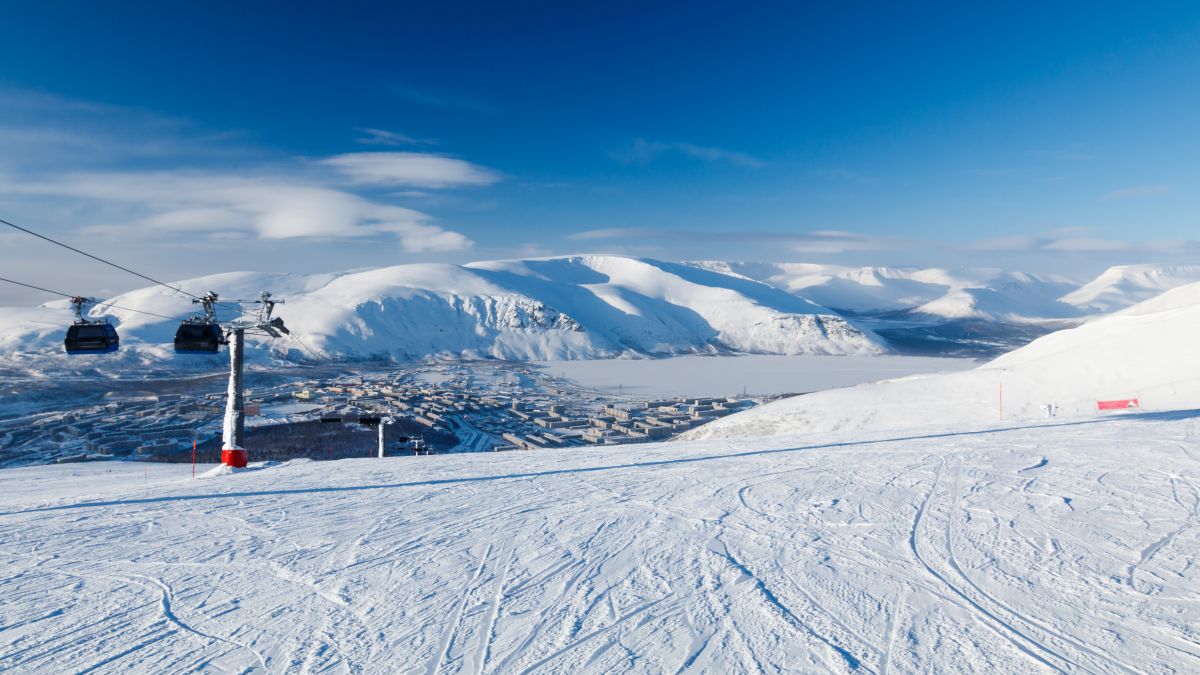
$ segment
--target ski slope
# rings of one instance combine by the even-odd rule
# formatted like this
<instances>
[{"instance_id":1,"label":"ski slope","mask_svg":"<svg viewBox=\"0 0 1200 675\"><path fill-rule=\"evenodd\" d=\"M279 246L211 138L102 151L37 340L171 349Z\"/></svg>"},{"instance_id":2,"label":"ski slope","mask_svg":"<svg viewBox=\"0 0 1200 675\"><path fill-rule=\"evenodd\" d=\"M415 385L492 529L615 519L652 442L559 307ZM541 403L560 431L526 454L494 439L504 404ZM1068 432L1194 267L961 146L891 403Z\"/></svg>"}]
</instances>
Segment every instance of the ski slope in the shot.
<instances>
[{"instance_id":1,"label":"ski slope","mask_svg":"<svg viewBox=\"0 0 1200 675\"><path fill-rule=\"evenodd\" d=\"M1045 417L1045 405L1055 405L1059 416L1080 417L1095 415L1100 400L1137 399L1146 410L1200 409L1200 368L1196 336L1200 334L1200 282L1169 290L1159 296L1075 328L1051 333L975 369L956 373L914 376L781 400L689 431L691 438L746 437L824 431L858 432L917 428L931 424L972 425L1000 419L1029 421Z\"/></svg>"},{"instance_id":2,"label":"ski slope","mask_svg":"<svg viewBox=\"0 0 1200 675\"><path fill-rule=\"evenodd\" d=\"M1013 427L929 429L914 434L834 435L483 455L305 462L191 479L186 466L119 463L33 467L0 472L0 670L12 672L406 672L425 673L622 672L1196 672L1200 667L1200 422L1189 412Z\"/></svg>"}]
</instances>

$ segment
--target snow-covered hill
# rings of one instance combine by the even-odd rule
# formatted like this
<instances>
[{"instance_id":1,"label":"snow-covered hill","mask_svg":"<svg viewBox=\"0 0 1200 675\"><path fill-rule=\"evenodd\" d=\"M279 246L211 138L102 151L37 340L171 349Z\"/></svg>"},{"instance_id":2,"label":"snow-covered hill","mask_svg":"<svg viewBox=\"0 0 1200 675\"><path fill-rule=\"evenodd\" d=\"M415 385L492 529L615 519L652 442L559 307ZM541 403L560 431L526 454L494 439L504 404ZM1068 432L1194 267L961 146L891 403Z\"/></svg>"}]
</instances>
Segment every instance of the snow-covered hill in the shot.
<instances>
[{"instance_id":1,"label":"snow-covered hill","mask_svg":"<svg viewBox=\"0 0 1200 675\"><path fill-rule=\"evenodd\" d=\"M1052 333L970 372L920 376L785 399L705 426L691 433L691 438L707 438L776 435L815 431L900 429L935 424L976 424L991 420L1029 420L1046 416L1042 406L1057 405L1060 415L1075 417L1096 414L1098 401L1137 398L1147 410L1200 409L1200 365L1196 337L1200 332L1200 283L1176 288L1154 299L1072 329Z\"/></svg>"},{"instance_id":2,"label":"snow-covered hill","mask_svg":"<svg viewBox=\"0 0 1200 675\"><path fill-rule=\"evenodd\" d=\"M611 357L627 353L668 354L724 351L783 354L872 354L886 349L878 339L828 309L762 283L679 264L612 256L574 256L548 259L474 263L468 265L414 264L335 274L318 275L234 273L181 281L179 285L194 293L215 290L224 298L254 298L264 288L287 301L276 310L297 337L273 344L294 358L407 358L438 354L509 359L559 359ZM112 298L106 313L120 325L124 358L167 357L176 322L129 309L175 318L194 310L188 299L162 287L150 287ZM0 351L7 353L60 351L62 326L70 322L64 301L38 308L0 308ZM224 309L222 319L232 318L232 308Z\"/></svg>"},{"instance_id":3,"label":"snow-covered hill","mask_svg":"<svg viewBox=\"0 0 1200 675\"><path fill-rule=\"evenodd\" d=\"M1200 265L1127 265L1109 268L1094 280L1063 296L1062 301L1080 308L1089 313L1110 313L1156 296L1170 289L1200 281Z\"/></svg>"},{"instance_id":4,"label":"snow-covered hill","mask_svg":"<svg viewBox=\"0 0 1200 675\"><path fill-rule=\"evenodd\" d=\"M1081 315L1078 308L1059 301L1060 296L1079 287L1079 282L1057 275L1038 275L989 269L964 269L865 267L860 268L802 263L738 263L705 261L689 263L698 267L758 280L838 311L875 314L903 312L939 319L978 319L994 321L1069 318Z\"/></svg>"}]
</instances>

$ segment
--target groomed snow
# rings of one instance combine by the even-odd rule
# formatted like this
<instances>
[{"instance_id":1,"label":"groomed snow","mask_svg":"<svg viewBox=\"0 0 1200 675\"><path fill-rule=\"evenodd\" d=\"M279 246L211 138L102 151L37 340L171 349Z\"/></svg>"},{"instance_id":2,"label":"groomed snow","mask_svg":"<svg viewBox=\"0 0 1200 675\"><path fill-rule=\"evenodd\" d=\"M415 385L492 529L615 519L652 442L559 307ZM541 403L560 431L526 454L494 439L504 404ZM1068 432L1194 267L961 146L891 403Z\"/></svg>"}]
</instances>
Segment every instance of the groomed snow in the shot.
<instances>
[{"instance_id":1,"label":"groomed snow","mask_svg":"<svg viewBox=\"0 0 1200 675\"><path fill-rule=\"evenodd\" d=\"M188 466L118 463L34 467L0 472L0 670L23 672L715 672L1195 672L1200 666L1200 454L1197 417L1161 414L1040 427L926 430L912 435L822 436L463 456L300 462L191 480Z\"/></svg>"}]
</instances>

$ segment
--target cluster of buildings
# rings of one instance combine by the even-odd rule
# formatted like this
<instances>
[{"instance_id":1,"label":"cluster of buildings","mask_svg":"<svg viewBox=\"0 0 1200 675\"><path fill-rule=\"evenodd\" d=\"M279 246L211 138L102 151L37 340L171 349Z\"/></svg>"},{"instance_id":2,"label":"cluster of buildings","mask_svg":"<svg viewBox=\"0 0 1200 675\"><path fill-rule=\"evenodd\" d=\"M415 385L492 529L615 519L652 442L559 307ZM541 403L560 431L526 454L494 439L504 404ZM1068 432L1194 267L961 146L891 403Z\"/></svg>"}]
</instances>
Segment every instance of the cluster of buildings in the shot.
<instances>
[{"instance_id":1,"label":"cluster of buildings","mask_svg":"<svg viewBox=\"0 0 1200 675\"><path fill-rule=\"evenodd\" d=\"M630 443L666 439L712 420L752 406L754 402L748 399L726 398L687 398L671 401L654 401L629 407L607 406L602 410L602 414L589 418L589 428L583 433L583 440L595 444Z\"/></svg>"},{"instance_id":2,"label":"cluster of buildings","mask_svg":"<svg viewBox=\"0 0 1200 675\"><path fill-rule=\"evenodd\" d=\"M0 421L0 465L18 463L25 459L61 462L110 457L117 458L142 458L183 451L190 448L194 440L203 440L202 430L220 418L224 408L224 393L212 393L190 397L177 394L147 394L123 397L67 411L40 414Z\"/></svg>"},{"instance_id":3,"label":"cluster of buildings","mask_svg":"<svg viewBox=\"0 0 1200 675\"><path fill-rule=\"evenodd\" d=\"M432 368L439 377L431 378L428 366L419 373L402 371L389 375L349 378L324 384L309 382L296 395L297 399L323 403L327 408L325 414L375 414L395 418L408 418L425 427L447 431L459 437L458 451L536 449L597 444L623 444L664 440L716 418L755 405L751 399L719 397L634 402L575 387L569 387L540 371L511 364L493 367L509 377L482 376L471 364L443 364Z\"/></svg>"},{"instance_id":4,"label":"cluster of buildings","mask_svg":"<svg viewBox=\"0 0 1200 675\"><path fill-rule=\"evenodd\" d=\"M667 439L713 419L755 405L754 400L726 397L638 401L576 386L525 364L497 362L453 362L438 364L418 364L321 379L291 380L246 392L247 427L283 425L296 422L378 418L413 422L404 428L436 430L441 440L457 438L457 445L443 449L454 452L529 449L646 442ZM47 412L0 421L0 466L34 462L111 458L158 458L190 450L194 441L204 442L219 436L226 392L214 386L208 391L185 395L148 392L64 411Z\"/></svg>"}]
</instances>

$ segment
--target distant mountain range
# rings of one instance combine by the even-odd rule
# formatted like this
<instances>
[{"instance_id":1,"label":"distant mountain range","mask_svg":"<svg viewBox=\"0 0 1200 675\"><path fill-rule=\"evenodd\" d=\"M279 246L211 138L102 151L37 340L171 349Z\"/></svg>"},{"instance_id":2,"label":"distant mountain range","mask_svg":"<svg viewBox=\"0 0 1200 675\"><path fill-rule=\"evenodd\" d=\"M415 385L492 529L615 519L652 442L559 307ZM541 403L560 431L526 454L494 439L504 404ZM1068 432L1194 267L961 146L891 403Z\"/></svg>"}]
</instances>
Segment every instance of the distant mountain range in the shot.
<instances>
[{"instance_id":1,"label":"distant mountain range","mask_svg":"<svg viewBox=\"0 0 1200 675\"><path fill-rule=\"evenodd\" d=\"M797 263L671 262L616 256L584 255L465 264L413 264L329 274L226 273L177 282L192 293L215 291L226 299L253 298L264 288L287 300L277 310L296 336L270 343L276 353L291 359L410 359L434 355L508 359L570 359L717 352L792 354L879 354L891 351L982 355L1007 350L1044 333L1131 305L1173 287L1200 280L1200 265L1114 267L1086 285L1063 277L977 269L960 270L835 266ZM108 315L121 331L123 351L103 359L177 360L169 347L178 319L194 311L189 298L162 287L149 287L108 299L115 307L93 309L93 316ZM37 306L0 308L0 351L11 361L28 354L57 354L70 315L64 300ZM233 317L231 308L219 314L226 322Z\"/></svg>"},{"instance_id":2,"label":"distant mountain range","mask_svg":"<svg viewBox=\"0 0 1200 675\"><path fill-rule=\"evenodd\" d=\"M1054 319L1074 319L1117 311L1179 286L1200 280L1200 265L1136 265L1112 267L1087 284L1059 275L1038 275L994 269L968 269L857 267L795 263L754 263L696 262L688 264L710 270L757 280L798 295L843 314L858 315L906 314L915 318L968 319L1015 322Z\"/></svg>"}]
</instances>

